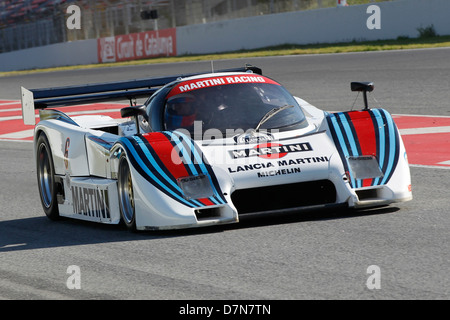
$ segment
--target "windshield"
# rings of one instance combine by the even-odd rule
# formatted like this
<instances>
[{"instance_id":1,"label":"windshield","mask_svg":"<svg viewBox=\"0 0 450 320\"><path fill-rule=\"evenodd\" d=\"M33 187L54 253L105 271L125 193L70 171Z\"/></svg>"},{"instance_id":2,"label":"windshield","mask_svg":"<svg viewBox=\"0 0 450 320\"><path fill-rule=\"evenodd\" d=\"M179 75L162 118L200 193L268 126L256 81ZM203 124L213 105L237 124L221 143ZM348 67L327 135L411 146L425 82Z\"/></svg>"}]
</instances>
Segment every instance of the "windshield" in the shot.
<instances>
[{"instance_id":1,"label":"windshield","mask_svg":"<svg viewBox=\"0 0 450 320\"><path fill-rule=\"evenodd\" d=\"M235 135L238 130L246 131L250 129L286 131L303 127L305 117L300 107L290 93L279 84L268 78L257 75L250 74L198 79L182 82L173 88L168 95L164 116L166 130L186 129L192 135L198 137L198 133L203 134L207 130L214 129L220 131L226 137Z\"/></svg>"}]
</instances>

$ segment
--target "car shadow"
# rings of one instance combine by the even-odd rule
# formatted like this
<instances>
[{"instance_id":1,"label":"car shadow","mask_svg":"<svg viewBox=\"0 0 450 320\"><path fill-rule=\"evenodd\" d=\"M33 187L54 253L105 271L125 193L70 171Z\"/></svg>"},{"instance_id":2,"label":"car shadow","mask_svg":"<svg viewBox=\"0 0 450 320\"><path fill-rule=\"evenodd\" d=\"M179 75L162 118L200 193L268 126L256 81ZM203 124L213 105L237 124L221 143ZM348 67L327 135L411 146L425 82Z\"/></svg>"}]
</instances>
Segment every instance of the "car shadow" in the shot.
<instances>
[{"instance_id":1,"label":"car shadow","mask_svg":"<svg viewBox=\"0 0 450 320\"><path fill-rule=\"evenodd\" d=\"M315 221L319 222L324 220L345 219L374 215L388 214L397 212L400 208L393 206L366 210L357 210L345 209L295 213L250 215L240 217L240 222L231 224L178 230L128 232L123 225L109 225L64 218L58 221L52 221L44 216L19 219L14 220L0 221L0 252L6 252L47 248L73 246L100 243L106 243L160 239L184 236L191 236L251 228L263 227L275 225L298 223L309 221Z\"/></svg>"},{"instance_id":2,"label":"car shadow","mask_svg":"<svg viewBox=\"0 0 450 320\"><path fill-rule=\"evenodd\" d=\"M214 226L203 228L180 230L185 235L190 234L194 234L225 231L269 226L275 225L290 224L311 221L321 222L319 221L337 220L361 217L375 215L391 214L400 210L400 208L393 206L382 207L367 209L351 209L347 208L333 209L324 209L320 210L296 212L282 213L273 213L250 215L240 215L238 223Z\"/></svg>"},{"instance_id":3,"label":"car shadow","mask_svg":"<svg viewBox=\"0 0 450 320\"><path fill-rule=\"evenodd\" d=\"M0 221L0 253L5 252L46 248L71 246L100 243L127 241L143 239L149 239L149 235L146 236L127 232L121 225L106 225L64 218L57 221L52 221L44 216L11 220Z\"/></svg>"}]
</instances>

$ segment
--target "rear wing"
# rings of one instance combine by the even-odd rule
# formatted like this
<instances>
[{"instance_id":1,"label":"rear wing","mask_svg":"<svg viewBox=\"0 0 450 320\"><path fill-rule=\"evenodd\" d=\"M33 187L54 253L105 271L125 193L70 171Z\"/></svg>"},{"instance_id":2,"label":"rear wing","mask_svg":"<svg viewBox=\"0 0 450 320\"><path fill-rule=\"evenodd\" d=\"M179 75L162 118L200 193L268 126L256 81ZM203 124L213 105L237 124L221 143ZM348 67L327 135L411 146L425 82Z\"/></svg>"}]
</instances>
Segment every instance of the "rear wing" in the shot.
<instances>
[{"instance_id":1,"label":"rear wing","mask_svg":"<svg viewBox=\"0 0 450 320\"><path fill-rule=\"evenodd\" d=\"M21 87L22 116L25 125L35 125L36 121L35 110L51 107L59 107L96 102L118 100L122 100L126 99L132 101L138 98L149 97L161 87L181 78L204 74L209 72L201 72L199 73L185 74L156 78L141 79L92 84L39 89L28 89ZM252 71L253 73L262 74L262 69L248 65L247 64L246 67L220 70L214 71L218 73L223 72L245 72Z\"/></svg>"}]
</instances>

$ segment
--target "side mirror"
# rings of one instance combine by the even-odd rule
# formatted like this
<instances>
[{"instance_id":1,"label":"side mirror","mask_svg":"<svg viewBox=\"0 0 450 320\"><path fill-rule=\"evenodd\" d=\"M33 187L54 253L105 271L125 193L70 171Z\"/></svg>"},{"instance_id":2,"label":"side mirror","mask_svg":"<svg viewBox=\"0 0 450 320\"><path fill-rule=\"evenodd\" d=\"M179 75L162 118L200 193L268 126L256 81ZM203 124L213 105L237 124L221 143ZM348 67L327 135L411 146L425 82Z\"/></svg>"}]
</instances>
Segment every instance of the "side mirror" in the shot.
<instances>
[{"instance_id":1,"label":"side mirror","mask_svg":"<svg viewBox=\"0 0 450 320\"><path fill-rule=\"evenodd\" d=\"M120 110L121 116L122 118L131 117L135 116L142 115L146 114L145 107L145 105L141 105L137 106L131 106L123 108Z\"/></svg>"},{"instance_id":2,"label":"side mirror","mask_svg":"<svg viewBox=\"0 0 450 320\"><path fill-rule=\"evenodd\" d=\"M136 128L137 134L140 134L138 116L141 115L145 117L143 118L147 118L146 110L146 106L144 105L141 105L137 106L131 106L123 108L120 111L122 119L123 118L130 117L134 117L135 119Z\"/></svg>"},{"instance_id":3,"label":"side mirror","mask_svg":"<svg viewBox=\"0 0 450 320\"><path fill-rule=\"evenodd\" d=\"M374 86L373 82L351 82L351 91L354 91L363 92L364 102L365 106L365 110L369 109L368 108L367 96L367 92L371 92L374 90Z\"/></svg>"},{"instance_id":4,"label":"side mirror","mask_svg":"<svg viewBox=\"0 0 450 320\"><path fill-rule=\"evenodd\" d=\"M363 91L370 92L374 90L374 86L373 82L351 82L351 91Z\"/></svg>"}]
</instances>

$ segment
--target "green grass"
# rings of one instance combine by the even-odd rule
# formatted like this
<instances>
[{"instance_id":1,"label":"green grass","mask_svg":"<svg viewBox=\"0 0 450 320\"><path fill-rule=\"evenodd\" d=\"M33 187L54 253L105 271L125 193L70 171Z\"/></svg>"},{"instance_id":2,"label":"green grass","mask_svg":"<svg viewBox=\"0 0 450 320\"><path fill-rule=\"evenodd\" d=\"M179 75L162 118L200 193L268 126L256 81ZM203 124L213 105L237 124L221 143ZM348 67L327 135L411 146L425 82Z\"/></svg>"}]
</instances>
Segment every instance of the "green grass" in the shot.
<instances>
[{"instance_id":1,"label":"green grass","mask_svg":"<svg viewBox=\"0 0 450 320\"><path fill-rule=\"evenodd\" d=\"M259 57L312 54L323 54L391 50L414 49L444 47L450 47L450 36L433 36L431 37L423 36L418 38L400 37L394 40L364 41L359 42L355 41L346 43L326 44L294 45L289 44L253 50L244 50L232 52L212 54L194 55L188 55L173 57L162 57L113 63L83 65L19 71L5 72L0 72L0 76L6 76L17 75L40 72L46 72L79 69L119 66L182 62L197 61L206 61L228 59L237 59Z\"/></svg>"}]
</instances>

